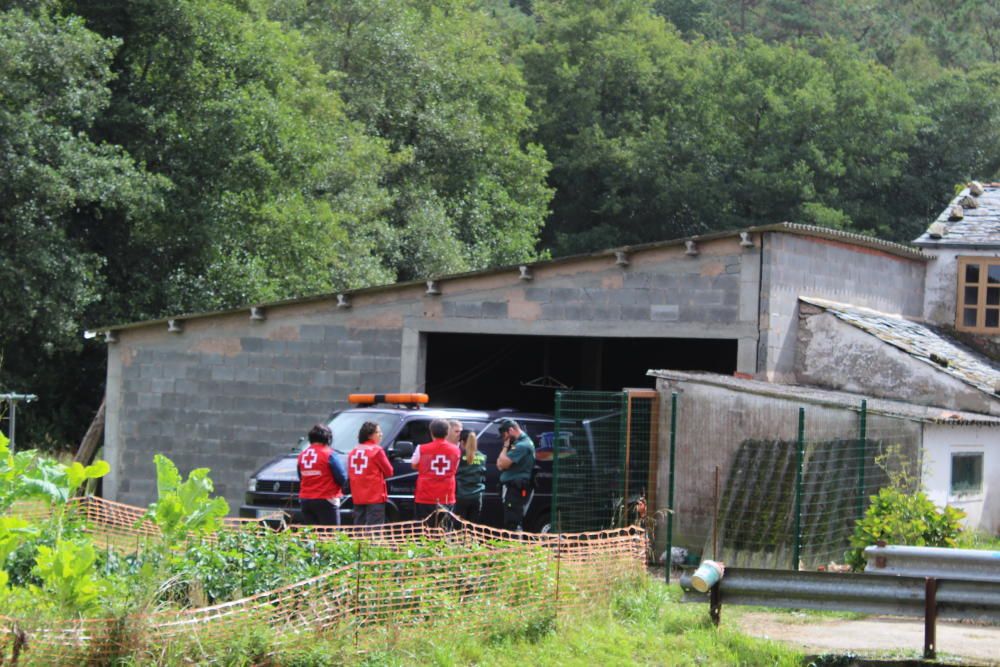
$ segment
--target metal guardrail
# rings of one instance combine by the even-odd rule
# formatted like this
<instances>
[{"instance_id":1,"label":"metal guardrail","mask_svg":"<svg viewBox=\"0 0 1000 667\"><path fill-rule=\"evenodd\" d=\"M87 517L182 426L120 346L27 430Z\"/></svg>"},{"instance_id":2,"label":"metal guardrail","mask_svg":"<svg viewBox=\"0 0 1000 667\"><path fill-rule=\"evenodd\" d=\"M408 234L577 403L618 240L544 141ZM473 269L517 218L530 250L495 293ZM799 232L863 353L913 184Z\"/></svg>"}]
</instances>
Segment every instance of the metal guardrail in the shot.
<instances>
[{"instance_id":1,"label":"metal guardrail","mask_svg":"<svg viewBox=\"0 0 1000 667\"><path fill-rule=\"evenodd\" d=\"M925 621L924 657L934 657L936 650L936 621L938 616L948 619L1000 622L1000 582L928 577L910 577L875 574L841 574L814 572L727 568L722 579L706 594L695 591L691 585L691 573L684 574L680 581L684 593L683 602L709 602L711 619L718 626L723 602L727 604L857 612L900 616L923 617Z\"/></svg>"},{"instance_id":2,"label":"metal guardrail","mask_svg":"<svg viewBox=\"0 0 1000 667\"><path fill-rule=\"evenodd\" d=\"M866 573L920 577L928 577L1000 582L1000 551L969 550L934 547L890 546L869 546L863 551L867 560Z\"/></svg>"}]
</instances>

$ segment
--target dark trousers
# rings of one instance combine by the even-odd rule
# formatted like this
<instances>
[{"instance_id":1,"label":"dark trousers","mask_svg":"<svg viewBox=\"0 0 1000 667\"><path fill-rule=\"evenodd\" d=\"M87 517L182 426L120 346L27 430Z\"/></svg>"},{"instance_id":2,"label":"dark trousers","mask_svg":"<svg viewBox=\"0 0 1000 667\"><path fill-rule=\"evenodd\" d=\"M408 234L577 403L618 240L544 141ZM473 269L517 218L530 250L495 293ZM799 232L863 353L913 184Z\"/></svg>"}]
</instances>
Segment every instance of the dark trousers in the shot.
<instances>
[{"instance_id":1,"label":"dark trousers","mask_svg":"<svg viewBox=\"0 0 1000 667\"><path fill-rule=\"evenodd\" d=\"M370 526L377 525L381 525L385 523L385 503L376 503L372 504L355 505L353 515L354 525L366 525Z\"/></svg>"},{"instance_id":2,"label":"dark trousers","mask_svg":"<svg viewBox=\"0 0 1000 667\"><path fill-rule=\"evenodd\" d=\"M329 500L323 499L301 499L300 504L305 523L313 525L339 525L339 515L336 508Z\"/></svg>"},{"instance_id":3,"label":"dark trousers","mask_svg":"<svg viewBox=\"0 0 1000 667\"><path fill-rule=\"evenodd\" d=\"M513 482L503 486L503 491L504 529L512 531L521 530L524 517L524 510L528 494L528 487L526 483L522 482Z\"/></svg>"},{"instance_id":4,"label":"dark trousers","mask_svg":"<svg viewBox=\"0 0 1000 667\"><path fill-rule=\"evenodd\" d=\"M454 511L457 516L473 523L478 523L481 515L483 499L483 495L481 494L468 498L458 498L456 502Z\"/></svg>"}]
</instances>

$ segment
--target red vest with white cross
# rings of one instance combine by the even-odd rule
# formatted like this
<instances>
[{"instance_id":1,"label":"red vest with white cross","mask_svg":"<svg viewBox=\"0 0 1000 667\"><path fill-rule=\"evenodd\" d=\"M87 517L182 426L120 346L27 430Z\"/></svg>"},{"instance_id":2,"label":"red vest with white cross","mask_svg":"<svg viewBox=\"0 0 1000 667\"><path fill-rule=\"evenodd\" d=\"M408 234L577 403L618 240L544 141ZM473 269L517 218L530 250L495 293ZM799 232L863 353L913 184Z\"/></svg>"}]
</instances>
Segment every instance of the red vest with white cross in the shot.
<instances>
[{"instance_id":1,"label":"red vest with white cross","mask_svg":"<svg viewBox=\"0 0 1000 667\"><path fill-rule=\"evenodd\" d=\"M330 457L336 455L328 445L317 443L312 443L298 455L298 466L300 477L299 499L330 499L342 496L342 490L333 477L329 464Z\"/></svg>"},{"instance_id":2,"label":"red vest with white cross","mask_svg":"<svg viewBox=\"0 0 1000 667\"><path fill-rule=\"evenodd\" d=\"M416 503L429 504L455 504L455 477L461 456L459 447L441 438L420 446L416 490L414 499Z\"/></svg>"},{"instance_id":3,"label":"red vest with white cross","mask_svg":"<svg viewBox=\"0 0 1000 667\"><path fill-rule=\"evenodd\" d=\"M384 451L378 444L369 441L354 448L347 457L346 461L353 504L360 505L383 503L387 501L387 495L385 478L393 475L393 469Z\"/></svg>"}]
</instances>

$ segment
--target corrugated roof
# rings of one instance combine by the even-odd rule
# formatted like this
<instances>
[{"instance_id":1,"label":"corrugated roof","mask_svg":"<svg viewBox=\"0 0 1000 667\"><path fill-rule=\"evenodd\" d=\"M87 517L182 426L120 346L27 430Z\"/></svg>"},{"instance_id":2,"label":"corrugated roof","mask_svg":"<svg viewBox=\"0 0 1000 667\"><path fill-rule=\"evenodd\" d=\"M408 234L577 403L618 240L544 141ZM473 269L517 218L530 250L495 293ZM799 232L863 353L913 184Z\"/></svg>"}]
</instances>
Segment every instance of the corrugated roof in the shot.
<instances>
[{"instance_id":1,"label":"corrugated roof","mask_svg":"<svg viewBox=\"0 0 1000 667\"><path fill-rule=\"evenodd\" d=\"M805 403L852 410L860 410L861 399L867 400L868 413L902 418L928 423L967 426L1000 426L1000 417L964 411L957 411L887 399L871 398L853 393L800 385L787 385L704 372L693 372L655 369L647 371L647 375L670 380L710 385L741 392Z\"/></svg>"},{"instance_id":2,"label":"corrugated roof","mask_svg":"<svg viewBox=\"0 0 1000 667\"><path fill-rule=\"evenodd\" d=\"M823 308L840 319L864 331L928 364L937 370L974 387L996 398L994 391L1000 384L1000 371L985 357L965 347L935 327L905 318L900 315L887 314L867 308L808 297L800 297L801 301Z\"/></svg>"},{"instance_id":3,"label":"corrugated roof","mask_svg":"<svg viewBox=\"0 0 1000 667\"><path fill-rule=\"evenodd\" d=\"M940 214L933 224L943 226L943 234L938 238L932 238L929 230L913 241L915 245L927 247L939 247L1000 248L1000 183L983 184L983 193L977 197L972 195L969 188L963 189ZM952 208L956 206L962 206L963 199L967 204L975 201L976 207L962 207L963 218L959 220L950 220Z\"/></svg>"},{"instance_id":4,"label":"corrugated roof","mask_svg":"<svg viewBox=\"0 0 1000 667\"><path fill-rule=\"evenodd\" d=\"M883 251L889 254L919 261L927 261L928 257L915 248L873 237L839 230L787 222L726 231L703 235L608 249L591 253L568 256L546 260L428 278L439 282L518 271L518 266L525 265L532 267L555 266L598 257L615 257L618 252L632 253L684 245L687 241L704 242L735 237L743 233L756 234L775 232L827 239ZM312 295L270 302L249 304L241 307L196 313L179 314L157 319L101 326L89 331L88 336L114 331L164 324L171 320L188 320L247 312L253 307L270 308L335 299L340 294L351 296L378 293L425 284L425 279L405 282Z\"/></svg>"}]
</instances>

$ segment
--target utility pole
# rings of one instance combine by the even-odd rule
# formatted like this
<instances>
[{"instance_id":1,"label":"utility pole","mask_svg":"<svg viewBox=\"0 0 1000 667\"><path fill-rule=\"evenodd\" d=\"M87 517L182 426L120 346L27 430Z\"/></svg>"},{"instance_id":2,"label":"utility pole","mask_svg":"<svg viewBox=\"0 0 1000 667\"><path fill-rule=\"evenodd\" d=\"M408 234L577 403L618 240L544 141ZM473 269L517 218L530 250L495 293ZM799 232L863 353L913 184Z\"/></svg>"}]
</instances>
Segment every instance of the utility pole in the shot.
<instances>
[{"instance_id":1,"label":"utility pole","mask_svg":"<svg viewBox=\"0 0 1000 667\"><path fill-rule=\"evenodd\" d=\"M10 451L13 453L16 449L15 430L16 432L16 413L17 403L21 401L29 403L38 399L37 395L29 394L5 393L7 394L0 394L0 400L5 400L8 404L9 438L10 442Z\"/></svg>"}]
</instances>

